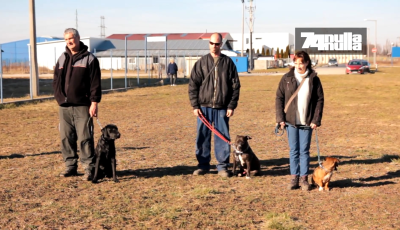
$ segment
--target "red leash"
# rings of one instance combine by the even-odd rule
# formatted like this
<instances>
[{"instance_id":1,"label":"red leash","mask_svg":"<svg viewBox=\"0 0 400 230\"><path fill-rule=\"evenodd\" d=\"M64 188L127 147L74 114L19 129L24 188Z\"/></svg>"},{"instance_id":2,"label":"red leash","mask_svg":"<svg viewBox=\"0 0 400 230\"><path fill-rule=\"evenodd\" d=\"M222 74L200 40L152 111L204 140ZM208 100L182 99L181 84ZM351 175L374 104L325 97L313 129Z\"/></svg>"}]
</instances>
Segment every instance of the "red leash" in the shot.
<instances>
[{"instance_id":1,"label":"red leash","mask_svg":"<svg viewBox=\"0 0 400 230\"><path fill-rule=\"evenodd\" d=\"M222 139L222 140L226 142L230 145L232 145L232 143L223 136L218 130L213 127L203 115L201 112L199 115L200 120L216 135Z\"/></svg>"}]
</instances>

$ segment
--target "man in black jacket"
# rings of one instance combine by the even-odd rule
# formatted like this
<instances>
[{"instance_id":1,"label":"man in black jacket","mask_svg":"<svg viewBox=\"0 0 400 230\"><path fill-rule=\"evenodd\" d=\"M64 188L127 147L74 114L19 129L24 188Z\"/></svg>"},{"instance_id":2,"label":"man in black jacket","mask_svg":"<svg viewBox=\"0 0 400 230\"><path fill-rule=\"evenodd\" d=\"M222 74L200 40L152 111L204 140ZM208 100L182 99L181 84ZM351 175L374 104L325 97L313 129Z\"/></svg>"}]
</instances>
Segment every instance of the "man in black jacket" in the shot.
<instances>
[{"instance_id":1,"label":"man in black jacket","mask_svg":"<svg viewBox=\"0 0 400 230\"><path fill-rule=\"evenodd\" d=\"M101 73L98 60L95 56L88 51L88 47L81 42L77 29L69 28L64 31L64 37L66 44L66 50L58 59L54 72L53 87L55 98L59 106L59 113L61 148L63 158L65 162L66 170L60 174L61 177L77 176L78 160L77 150L79 146L81 162L85 168L84 180L91 180L94 164L93 160L94 152L93 129L92 117L97 117L98 107L102 95L101 88Z\"/></svg>"},{"instance_id":2,"label":"man in black jacket","mask_svg":"<svg viewBox=\"0 0 400 230\"><path fill-rule=\"evenodd\" d=\"M213 124L216 129L229 140L229 119L234 113L239 99L240 83L236 67L232 60L224 54L221 54L222 38L221 34L216 33L211 36L209 43L210 53L200 58L195 64L192 70L189 83L189 96L194 115L198 117L197 122L196 155L199 169L195 170L193 175L203 175L210 171L211 151L211 131L202 122L199 118L199 114L203 114L206 119ZM214 135L214 145L215 157L218 162L217 166L218 174L223 177L228 177L232 174L226 170L229 165L230 145L224 141L219 136Z\"/></svg>"}]
</instances>

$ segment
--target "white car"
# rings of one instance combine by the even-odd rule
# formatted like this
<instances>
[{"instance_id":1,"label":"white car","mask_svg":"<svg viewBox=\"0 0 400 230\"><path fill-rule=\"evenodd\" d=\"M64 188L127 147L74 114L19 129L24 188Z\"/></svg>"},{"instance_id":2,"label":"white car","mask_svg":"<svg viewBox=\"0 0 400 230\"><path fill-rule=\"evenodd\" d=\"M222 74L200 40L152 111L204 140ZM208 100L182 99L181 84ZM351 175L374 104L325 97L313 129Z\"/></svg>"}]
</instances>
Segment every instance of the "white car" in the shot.
<instances>
[{"instance_id":1,"label":"white car","mask_svg":"<svg viewBox=\"0 0 400 230\"><path fill-rule=\"evenodd\" d=\"M333 66L338 66L338 63L336 58L333 58L329 59L328 63L328 67Z\"/></svg>"}]
</instances>

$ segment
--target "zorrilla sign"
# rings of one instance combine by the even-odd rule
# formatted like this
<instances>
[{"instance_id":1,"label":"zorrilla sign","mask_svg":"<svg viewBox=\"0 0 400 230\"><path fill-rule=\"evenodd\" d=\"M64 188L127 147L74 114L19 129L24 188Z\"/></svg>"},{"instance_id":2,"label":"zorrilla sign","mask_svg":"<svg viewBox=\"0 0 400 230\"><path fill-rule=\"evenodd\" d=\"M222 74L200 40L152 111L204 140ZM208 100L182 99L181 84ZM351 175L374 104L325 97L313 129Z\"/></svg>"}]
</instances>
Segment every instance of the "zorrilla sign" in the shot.
<instances>
[{"instance_id":1,"label":"zorrilla sign","mask_svg":"<svg viewBox=\"0 0 400 230\"><path fill-rule=\"evenodd\" d=\"M341 53L362 54L366 54L366 28L296 28L295 31L295 47L296 51L304 50L311 54L316 53Z\"/></svg>"}]
</instances>

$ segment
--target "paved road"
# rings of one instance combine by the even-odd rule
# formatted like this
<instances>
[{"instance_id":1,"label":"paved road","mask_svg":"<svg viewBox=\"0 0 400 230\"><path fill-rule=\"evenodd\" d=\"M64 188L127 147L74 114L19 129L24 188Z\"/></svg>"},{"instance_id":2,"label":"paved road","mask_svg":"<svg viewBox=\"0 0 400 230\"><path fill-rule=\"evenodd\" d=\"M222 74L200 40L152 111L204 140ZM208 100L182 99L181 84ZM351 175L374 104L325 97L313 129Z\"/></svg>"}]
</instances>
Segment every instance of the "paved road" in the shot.
<instances>
[{"instance_id":1,"label":"paved road","mask_svg":"<svg viewBox=\"0 0 400 230\"><path fill-rule=\"evenodd\" d=\"M316 73L317 71L318 75L340 75L345 74L346 68L345 64L339 64L338 67L334 66L328 67L328 65L324 65L316 68Z\"/></svg>"}]
</instances>

